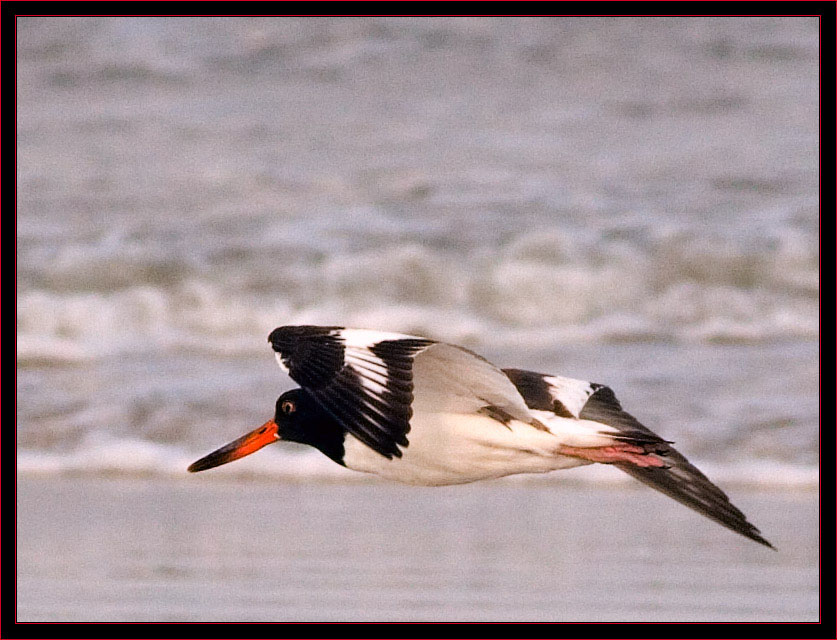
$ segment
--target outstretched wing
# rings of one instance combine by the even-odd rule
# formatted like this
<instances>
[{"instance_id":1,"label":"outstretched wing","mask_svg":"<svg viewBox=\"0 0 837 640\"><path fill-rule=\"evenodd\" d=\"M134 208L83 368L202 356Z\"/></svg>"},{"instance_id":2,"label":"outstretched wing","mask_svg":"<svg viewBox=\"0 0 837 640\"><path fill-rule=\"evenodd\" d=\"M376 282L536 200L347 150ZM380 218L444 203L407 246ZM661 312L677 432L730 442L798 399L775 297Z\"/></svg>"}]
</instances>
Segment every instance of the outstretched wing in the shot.
<instances>
[{"instance_id":1,"label":"outstretched wing","mask_svg":"<svg viewBox=\"0 0 837 640\"><path fill-rule=\"evenodd\" d=\"M268 338L280 365L298 383L345 429L365 444L387 458L402 457L401 448L409 445L408 434L413 412L471 414L483 410L502 419L512 418L531 423L535 422L518 390L502 371L481 357L461 347L408 335L338 327L286 326L275 329Z\"/></svg>"},{"instance_id":2,"label":"outstretched wing","mask_svg":"<svg viewBox=\"0 0 837 640\"><path fill-rule=\"evenodd\" d=\"M501 420L514 419L531 424L535 421L519 391L504 372L480 356L464 348L445 343L434 343L416 355L414 366L415 397L414 406L417 410L427 413L440 413L470 415L481 411L496 415Z\"/></svg>"},{"instance_id":3,"label":"outstretched wing","mask_svg":"<svg viewBox=\"0 0 837 640\"><path fill-rule=\"evenodd\" d=\"M344 428L365 444L387 458L402 456L399 446L406 446L413 401L413 360L415 355L434 343L430 340L400 334L335 327L301 326L286 326L275 329L268 338L281 367L317 401Z\"/></svg>"},{"instance_id":4,"label":"outstretched wing","mask_svg":"<svg viewBox=\"0 0 837 640\"><path fill-rule=\"evenodd\" d=\"M671 442L664 440L644 426L624 410L610 388L596 383L514 369L504 369L531 409L551 411L560 417L596 422L602 425L602 434L611 434L614 440L639 444L647 450L663 457L667 467L640 467L626 463L617 463L616 466L633 477L732 530L769 547L774 548L731 502L725 493L711 482L706 476L671 446Z\"/></svg>"}]
</instances>

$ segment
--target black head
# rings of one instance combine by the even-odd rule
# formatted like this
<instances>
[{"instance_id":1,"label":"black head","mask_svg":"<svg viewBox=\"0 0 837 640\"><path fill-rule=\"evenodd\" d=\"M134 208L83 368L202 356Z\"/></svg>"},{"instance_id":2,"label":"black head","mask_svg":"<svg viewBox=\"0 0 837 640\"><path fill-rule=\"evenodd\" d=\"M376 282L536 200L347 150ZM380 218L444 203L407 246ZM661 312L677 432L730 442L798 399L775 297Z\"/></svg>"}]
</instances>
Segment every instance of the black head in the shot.
<instances>
[{"instance_id":1,"label":"black head","mask_svg":"<svg viewBox=\"0 0 837 640\"><path fill-rule=\"evenodd\" d=\"M281 440L296 442L313 446L338 463L343 464L345 430L317 402L306 390L297 388L283 393L276 401L274 420L278 428L278 435Z\"/></svg>"},{"instance_id":2,"label":"black head","mask_svg":"<svg viewBox=\"0 0 837 640\"><path fill-rule=\"evenodd\" d=\"M297 442L314 446L339 464L343 465L345 431L326 411L321 408L310 394L302 389L295 389L285 393L277 400L274 417L259 428L218 449L190 465L188 469L191 472L201 471L222 465L250 454L269 444L282 440Z\"/></svg>"}]
</instances>

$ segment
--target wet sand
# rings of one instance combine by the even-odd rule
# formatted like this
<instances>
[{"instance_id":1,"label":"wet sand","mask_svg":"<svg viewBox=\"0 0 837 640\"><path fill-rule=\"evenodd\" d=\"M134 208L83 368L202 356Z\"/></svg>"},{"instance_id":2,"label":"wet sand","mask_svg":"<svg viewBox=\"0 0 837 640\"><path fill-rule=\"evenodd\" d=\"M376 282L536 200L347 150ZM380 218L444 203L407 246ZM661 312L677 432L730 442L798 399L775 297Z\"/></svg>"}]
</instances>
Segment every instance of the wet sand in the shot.
<instances>
[{"instance_id":1,"label":"wet sand","mask_svg":"<svg viewBox=\"0 0 837 640\"><path fill-rule=\"evenodd\" d=\"M737 536L642 486L496 482L446 488L402 487L381 482L300 484L193 477L183 479L22 476L18 483L18 555L17 612L19 621L812 621L818 620L818 498L814 490L762 491L728 488L731 496L779 549L777 553Z\"/></svg>"}]
</instances>

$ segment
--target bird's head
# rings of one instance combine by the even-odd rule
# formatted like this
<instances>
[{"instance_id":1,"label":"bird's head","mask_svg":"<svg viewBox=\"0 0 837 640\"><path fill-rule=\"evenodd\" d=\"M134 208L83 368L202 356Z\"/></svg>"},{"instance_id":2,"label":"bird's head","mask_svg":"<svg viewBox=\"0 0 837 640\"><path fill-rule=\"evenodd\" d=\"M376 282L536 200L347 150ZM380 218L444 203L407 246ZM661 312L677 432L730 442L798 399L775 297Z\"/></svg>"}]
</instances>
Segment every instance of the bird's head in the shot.
<instances>
[{"instance_id":1,"label":"bird's head","mask_svg":"<svg viewBox=\"0 0 837 640\"><path fill-rule=\"evenodd\" d=\"M309 395L300 388L283 393L276 401L274 416L260 427L218 449L190 465L187 471L198 472L228 463L253 453L265 446L281 440L317 445L316 440L317 430L328 418Z\"/></svg>"}]
</instances>

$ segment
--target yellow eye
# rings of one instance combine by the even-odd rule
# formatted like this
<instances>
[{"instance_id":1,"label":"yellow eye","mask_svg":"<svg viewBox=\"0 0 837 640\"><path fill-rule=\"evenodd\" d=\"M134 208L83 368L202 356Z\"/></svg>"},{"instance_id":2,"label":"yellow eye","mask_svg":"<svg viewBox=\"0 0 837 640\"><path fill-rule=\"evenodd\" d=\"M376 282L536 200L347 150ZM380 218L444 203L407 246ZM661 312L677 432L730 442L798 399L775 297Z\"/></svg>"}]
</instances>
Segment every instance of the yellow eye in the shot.
<instances>
[{"instance_id":1,"label":"yellow eye","mask_svg":"<svg viewBox=\"0 0 837 640\"><path fill-rule=\"evenodd\" d=\"M281 408L282 412L286 414L290 414L296 411L296 406L294 402L287 400L282 402Z\"/></svg>"}]
</instances>

